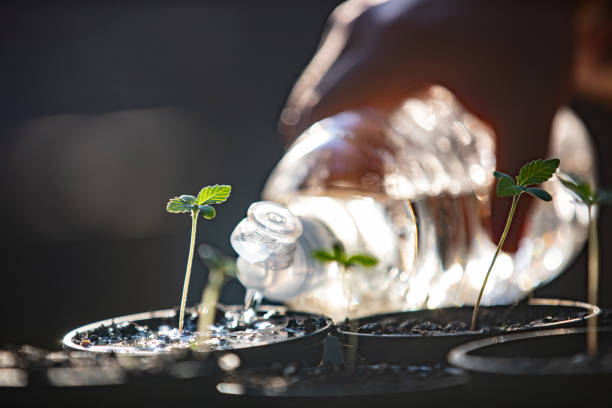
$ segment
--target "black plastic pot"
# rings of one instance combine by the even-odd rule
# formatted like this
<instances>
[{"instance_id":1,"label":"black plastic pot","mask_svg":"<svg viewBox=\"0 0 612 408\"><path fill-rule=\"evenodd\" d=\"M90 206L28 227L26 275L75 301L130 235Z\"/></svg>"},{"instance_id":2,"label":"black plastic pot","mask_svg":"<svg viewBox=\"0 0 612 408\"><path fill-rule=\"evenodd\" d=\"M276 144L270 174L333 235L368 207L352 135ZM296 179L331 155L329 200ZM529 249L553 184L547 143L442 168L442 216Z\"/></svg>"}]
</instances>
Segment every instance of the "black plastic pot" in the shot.
<instances>
[{"instance_id":1,"label":"black plastic pot","mask_svg":"<svg viewBox=\"0 0 612 408\"><path fill-rule=\"evenodd\" d=\"M476 406L490 406L494 400L496 406L572 406L581 407L604 406L609 407L612 403L611 397L612 377L612 327L598 329L599 354L592 359L586 352L586 328L556 329L491 337L467 343L451 350L448 357L450 363L468 371L472 380L470 386L470 398Z\"/></svg>"},{"instance_id":2,"label":"black plastic pot","mask_svg":"<svg viewBox=\"0 0 612 408\"><path fill-rule=\"evenodd\" d=\"M26 346L17 351L0 351L0 400L3 406L10 407L74 406L127 407L143 406L148 407L168 407L177 404L197 403L217 396L215 389L221 370L212 356L201 353L196 356L189 352L147 357L139 356L88 353L71 351L49 352Z\"/></svg>"},{"instance_id":3,"label":"black plastic pot","mask_svg":"<svg viewBox=\"0 0 612 408\"><path fill-rule=\"evenodd\" d=\"M163 407L189 405L220 405L224 396L217 391L217 385L224 375L223 359L227 360L228 354L238 355L242 368L275 362L299 361L305 364L316 364L320 362L323 354L323 340L332 327L331 319L325 319L326 325L302 336L291 338L275 343L239 349L201 352L186 349L163 353L140 352L110 353L91 347L83 347L74 341L76 335L96 328L102 325L109 326L115 323L131 322L157 329L161 325L176 326L176 310L163 310L125 316L85 325L67 333L63 340L64 348L68 351L51 353L26 347L28 358L16 358L19 352L6 351L0 359L0 401L8 406L62 406ZM318 315L296 312L287 312L288 316L299 321L309 318L322 318ZM285 308L263 306L260 310L286 312Z\"/></svg>"},{"instance_id":4,"label":"black plastic pot","mask_svg":"<svg viewBox=\"0 0 612 408\"><path fill-rule=\"evenodd\" d=\"M380 334L358 333L338 328L336 334L347 349L350 344L357 344L357 354L369 362L386 362L420 364L433 364L445 361L447 353L454 347L470 341L494 335L560 327L569 327L583 325L584 321L601 313L598 307L581 302L552 299L530 299L527 303L517 307L501 306L481 307L480 311L481 315L490 314L501 316L508 321L532 320L541 318L543 322L530 326L524 327L509 327L504 330L485 330L427 334ZM473 308L467 306L374 315L357 319L357 327L370 323L379 322L382 326L386 323L414 319L421 321L449 322L458 320L470 323ZM579 315L580 317L565 319L561 321L547 322L549 316Z\"/></svg>"},{"instance_id":5,"label":"black plastic pot","mask_svg":"<svg viewBox=\"0 0 612 408\"><path fill-rule=\"evenodd\" d=\"M466 400L468 376L461 370L451 367L396 366L387 364L347 366L328 364L321 366L308 368L307 372L293 364L281 365L276 364L271 367L260 367L248 370L241 369L228 373L217 386L217 390L226 396L219 399L224 406L306 407L321 406L346 407L396 407L405 405L435 407L447 407L449 401Z\"/></svg>"},{"instance_id":6,"label":"black plastic pot","mask_svg":"<svg viewBox=\"0 0 612 408\"><path fill-rule=\"evenodd\" d=\"M227 350L219 350L208 352L217 357L229 353L236 354L240 359L242 365L269 363L270 361L285 362L300 360L311 364L315 364L321 361L323 350L323 340L332 327L331 320L322 316L303 312L287 311L285 307L275 306L261 306L259 312L276 311L286 314L289 318L295 319L299 322L308 318L325 319L326 325L312 332L270 344ZM66 334L63 339L63 344L66 349L90 352L108 352L107 350L81 346L75 340L76 334L94 330L98 327L131 322L140 325L147 326L153 330L162 325L176 326L176 310L171 309L157 311L123 316L89 324L73 330ZM159 354L135 349L126 349L125 353L136 355L147 356ZM223 306L223 310L237 309L241 306Z\"/></svg>"}]
</instances>

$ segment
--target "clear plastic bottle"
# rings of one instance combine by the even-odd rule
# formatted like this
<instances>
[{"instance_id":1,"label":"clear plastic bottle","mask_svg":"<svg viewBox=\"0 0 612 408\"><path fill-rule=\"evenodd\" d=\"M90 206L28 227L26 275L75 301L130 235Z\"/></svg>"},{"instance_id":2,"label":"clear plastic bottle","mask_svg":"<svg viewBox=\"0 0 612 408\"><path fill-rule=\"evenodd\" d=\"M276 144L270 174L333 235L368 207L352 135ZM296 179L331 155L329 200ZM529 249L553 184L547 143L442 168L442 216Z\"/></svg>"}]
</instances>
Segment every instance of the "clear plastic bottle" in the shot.
<instances>
[{"instance_id":1,"label":"clear plastic bottle","mask_svg":"<svg viewBox=\"0 0 612 408\"><path fill-rule=\"evenodd\" d=\"M291 290L275 290L273 282L266 289L267 296L302 310L323 313L337 320L342 319L350 301L357 316L399 310L473 304L495 247L485 230L489 215L489 198L495 165L493 136L489 128L463 109L446 88L432 87L427 97L407 100L390 118L370 109L342 113L315 124L298 139L272 172L263 192L264 199L281 203L301 219L304 229L298 241L297 261L304 268L304 278L295 282ZM586 237L587 209L554 179L545 186L553 196L553 203L535 203L528 217L527 232L515 254L501 254L494 268L483 299L484 304L506 303L520 298L533 289L557 276L582 246ZM588 133L578 118L568 109L561 109L554 119L549 157L561 158L561 169L593 182L595 176L592 149ZM314 249L329 249L334 241L341 241L348 253L368 253L380 259L376 269L355 267L345 282L334 265L317 263L310 255ZM351 285L351 291L344 290L343 285ZM352 299L348 300L345 293L352 293Z\"/></svg>"}]
</instances>

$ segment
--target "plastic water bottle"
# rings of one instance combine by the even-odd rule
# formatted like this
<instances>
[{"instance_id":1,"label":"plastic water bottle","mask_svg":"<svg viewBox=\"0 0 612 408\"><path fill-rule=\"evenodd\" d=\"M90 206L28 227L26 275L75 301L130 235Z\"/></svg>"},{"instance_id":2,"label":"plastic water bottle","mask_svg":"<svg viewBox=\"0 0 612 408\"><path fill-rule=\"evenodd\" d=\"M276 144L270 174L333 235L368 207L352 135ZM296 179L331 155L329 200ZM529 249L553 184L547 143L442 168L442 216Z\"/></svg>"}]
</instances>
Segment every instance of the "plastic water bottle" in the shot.
<instances>
[{"instance_id":1,"label":"plastic water bottle","mask_svg":"<svg viewBox=\"0 0 612 408\"><path fill-rule=\"evenodd\" d=\"M272 172L263 191L264 199L283 204L302 224L302 235L289 233L297 244L281 243L280 260L268 258L268 246L252 250L253 258L248 262L239 249L240 280L252 287L258 286L264 295L302 310L326 314L337 320L344 318L347 302L354 302L352 309L361 315L400 310L472 304L475 300L495 248L486 231L495 164L493 135L489 128L463 109L446 89L433 86L427 97L407 100L399 110L389 116L367 109L342 113L317 123L300 136ZM553 203L535 203L528 217L527 232L515 254L502 253L495 265L483 299L486 305L512 302L558 275L573 258L585 241L588 215L585 207L554 179L544 187L553 195ZM592 149L587 131L578 118L568 109L561 109L554 119L549 157L561 158L561 169L593 182L595 176ZM320 264L312 258L312 250L330 249L335 241L341 242L348 253L369 253L380 261L375 268L354 268L345 282L334 264ZM251 211L255 226L269 228L258 218L256 209ZM282 263L284 253L293 258L291 266ZM240 248L239 241L232 236L232 242ZM345 297L346 292L353 293L351 301ZM352 285L348 292L342 285Z\"/></svg>"}]
</instances>

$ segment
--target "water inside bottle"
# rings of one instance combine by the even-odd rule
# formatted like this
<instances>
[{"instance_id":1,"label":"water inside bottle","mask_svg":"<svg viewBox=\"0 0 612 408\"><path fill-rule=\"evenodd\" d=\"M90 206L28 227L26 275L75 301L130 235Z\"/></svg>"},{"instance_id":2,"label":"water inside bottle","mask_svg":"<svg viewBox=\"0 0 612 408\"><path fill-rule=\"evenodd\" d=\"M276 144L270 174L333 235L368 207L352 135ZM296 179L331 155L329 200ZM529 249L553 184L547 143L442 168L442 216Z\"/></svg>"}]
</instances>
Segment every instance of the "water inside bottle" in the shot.
<instances>
[{"instance_id":1,"label":"water inside bottle","mask_svg":"<svg viewBox=\"0 0 612 408\"><path fill-rule=\"evenodd\" d=\"M337 265L314 265L311 259L309 268L324 268L319 285L311 285L311 289L286 300L292 308L326 314L336 321L363 315L403 310L472 304L475 300L496 247L485 227L488 219L488 194L476 192L455 196L444 194L413 201L379 197L298 194L287 197L282 201L295 215L315 221L325 227L317 229L319 236L309 236L312 232L305 227L302 240L313 242L342 242L348 253L366 253L374 256L380 261L375 268L354 267L343 277ZM547 208L536 202L529 219L528 232L515 254L501 253L494 267L483 298L485 304L510 302L521 297L536 285L549 279L571 259L568 255L582 245L581 237L586 208L571 197L559 194L556 205ZM562 222L558 216L559 209L573 215L573 225ZM271 282L267 290L273 292L275 283ZM348 309L353 310L353 315L346 315ZM327 236L321 237L321 231L327 231ZM560 187L553 182L553 190Z\"/></svg>"}]
</instances>

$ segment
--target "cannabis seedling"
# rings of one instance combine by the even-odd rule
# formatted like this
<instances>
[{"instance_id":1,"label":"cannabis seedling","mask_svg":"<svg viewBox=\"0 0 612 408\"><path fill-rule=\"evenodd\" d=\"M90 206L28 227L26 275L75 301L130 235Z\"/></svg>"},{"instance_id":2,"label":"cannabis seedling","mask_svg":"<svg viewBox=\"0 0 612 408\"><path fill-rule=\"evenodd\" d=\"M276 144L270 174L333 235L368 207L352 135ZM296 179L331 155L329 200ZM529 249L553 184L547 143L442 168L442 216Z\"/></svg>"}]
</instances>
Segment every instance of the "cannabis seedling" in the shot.
<instances>
[{"instance_id":1,"label":"cannabis seedling","mask_svg":"<svg viewBox=\"0 0 612 408\"><path fill-rule=\"evenodd\" d=\"M519 199L522 194L526 193L545 201L551 201L552 197L544 190L531 186L543 183L552 177L558 168L560 163L559 159L550 159L546 160L538 159L525 164L520 170L515 182L515 180L508 175L495 170L494 177L498 179L496 194L500 197L512 197L513 201L511 207L504 230L486 274L476 302L474 308L471 325L471 331L476 330L477 319L481 300L491 271L507 236L517 205Z\"/></svg>"},{"instance_id":2,"label":"cannabis seedling","mask_svg":"<svg viewBox=\"0 0 612 408\"><path fill-rule=\"evenodd\" d=\"M587 300L590 304L597 305L598 301L599 271L599 242L597 224L597 214L599 205L612 203L612 194L601 189L595 190L588 182L581 180L577 177L566 173L562 173L557 175L562 184L567 188L585 204L588 206L588 229L589 233L588 246L588 256L587 279L588 283ZM587 348L590 355L595 355L597 351L597 338L595 329L597 325L597 317L588 320L589 331L587 333Z\"/></svg>"},{"instance_id":3,"label":"cannabis seedling","mask_svg":"<svg viewBox=\"0 0 612 408\"><path fill-rule=\"evenodd\" d=\"M366 254L355 254L351 256L347 256L343 247L340 243L334 243L332 251L321 250L317 250L312 253L313 258L324 263L335 262L338 266L342 273L343 285L346 289L347 285L346 276L348 271L358 264L367 267L372 267L378 264L378 260L374 257ZM357 343L358 339L356 335L349 337L349 346L347 355L345 362L350 365L354 364L356 357ZM352 291L350 287L347 296L347 308L345 320L348 320L351 311ZM352 321L349 326L349 330L353 331L357 330L356 321Z\"/></svg>"},{"instance_id":4,"label":"cannabis seedling","mask_svg":"<svg viewBox=\"0 0 612 408\"><path fill-rule=\"evenodd\" d=\"M341 270L344 284L346 288L346 277L347 271L351 269L358 264L368 268L377 265L378 261L376 258L365 254L355 254L349 257L340 243L334 243L332 251L321 250L317 250L312 253L312 256L317 260L324 263L335 262ZM351 306L351 299L352 295L349 288L347 313L346 314L348 319Z\"/></svg>"},{"instance_id":5,"label":"cannabis seedling","mask_svg":"<svg viewBox=\"0 0 612 408\"><path fill-rule=\"evenodd\" d=\"M197 226L198 215L202 213L203 217L210 220L216 216L216 211L210 204L219 204L227 200L231 191L231 186L227 185L215 185L202 188L197 197L190 195L183 195L170 199L167 205L167 211L173 213L191 213L192 219L191 237L185 277L180 307L179 322L179 333L183 329L185 305L187 296L192 264Z\"/></svg>"}]
</instances>

